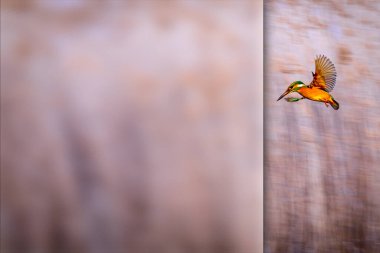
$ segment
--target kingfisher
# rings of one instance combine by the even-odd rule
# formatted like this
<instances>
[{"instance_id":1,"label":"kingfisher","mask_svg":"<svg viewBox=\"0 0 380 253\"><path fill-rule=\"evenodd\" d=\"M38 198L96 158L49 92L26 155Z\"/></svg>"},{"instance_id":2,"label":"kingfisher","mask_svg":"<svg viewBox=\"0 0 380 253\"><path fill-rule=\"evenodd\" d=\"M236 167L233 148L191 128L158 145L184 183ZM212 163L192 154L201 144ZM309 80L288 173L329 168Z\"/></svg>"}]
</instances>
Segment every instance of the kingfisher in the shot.
<instances>
[{"instance_id":1,"label":"kingfisher","mask_svg":"<svg viewBox=\"0 0 380 253\"><path fill-rule=\"evenodd\" d=\"M297 92L303 97L299 98L292 97L284 98L289 102L296 102L306 98L313 101L322 102L328 107L329 103L333 109L338 110L339 108L339 103L334 99L330 93L333 89L335 85L337 75L336 70L334 65L329 58L323 55L318 55L315 60L315 73L312 71L313 79L309 85L304 84L302 81L296 81L291 83L287 89L277 100L278 101L290 93Z\"/></svg>"}]
</instances>

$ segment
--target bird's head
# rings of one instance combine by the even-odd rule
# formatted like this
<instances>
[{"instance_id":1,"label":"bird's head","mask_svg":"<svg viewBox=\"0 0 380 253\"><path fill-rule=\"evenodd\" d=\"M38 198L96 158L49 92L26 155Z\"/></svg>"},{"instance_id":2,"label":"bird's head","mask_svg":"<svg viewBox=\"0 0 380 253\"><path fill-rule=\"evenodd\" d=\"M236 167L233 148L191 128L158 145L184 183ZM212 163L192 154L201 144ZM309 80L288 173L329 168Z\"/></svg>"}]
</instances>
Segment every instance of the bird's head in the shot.
<instances>
[{"instance_id":1,"label":"bird's head","mask_svg":"<svg viewBox=\"0 0 380 253\"><path fill-rule=\"evenodd\" d=\"M296 82L292 82L287 89L277 100L278 101L284 97L285 96L292 92L296 92L297 91L301 88L307 86L301 81L294 81Z\"/></svg>"}]
</instances>

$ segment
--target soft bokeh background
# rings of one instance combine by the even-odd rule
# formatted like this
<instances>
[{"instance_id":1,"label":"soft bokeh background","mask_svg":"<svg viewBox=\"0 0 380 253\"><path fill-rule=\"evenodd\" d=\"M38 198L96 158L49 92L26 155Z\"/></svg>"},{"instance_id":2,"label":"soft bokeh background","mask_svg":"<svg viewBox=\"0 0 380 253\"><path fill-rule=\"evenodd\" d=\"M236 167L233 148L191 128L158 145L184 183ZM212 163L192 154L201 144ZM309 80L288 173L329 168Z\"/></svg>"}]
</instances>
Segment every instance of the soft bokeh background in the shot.
<instances>
[{"instance_id":1,"label":"soft bokeh background","mask_svg":"<svg viewBox=\"0 0 380 253\"><path fill-rule=\"evenodd\" d=\"M380 1L278 1L265 1L265 117L265 253L307 252L380 252L380 70ZM317 54L324 54L332 60L337 70L337 82L332 94L340 104L338 112L320 103L304 100L294 103L276 100L293 80L301 80L308 84L312 78L311 71L314 71L314 59Z\"/></svg>"},{"instance_id":2,"label":"soft bokeh background","mask_svg":"<svg viewBox=\"0 0 380 253\"><path fill-rule=\"evenodd\" d=\"M7 253L40 252L90 252L109 253L128 252L262 252L262 178L263 44L263 10L261 1L149 1L9 0L1 2L1 252Z\"/></svg>"}]
</instances>

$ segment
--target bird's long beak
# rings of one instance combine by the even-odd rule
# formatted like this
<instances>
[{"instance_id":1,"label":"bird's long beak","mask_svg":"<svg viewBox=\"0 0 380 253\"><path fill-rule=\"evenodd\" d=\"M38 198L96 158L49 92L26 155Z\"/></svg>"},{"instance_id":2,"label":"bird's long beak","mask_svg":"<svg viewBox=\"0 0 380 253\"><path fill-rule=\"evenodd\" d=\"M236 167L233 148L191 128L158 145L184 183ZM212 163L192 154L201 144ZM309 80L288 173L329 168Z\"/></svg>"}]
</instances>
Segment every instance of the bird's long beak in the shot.
<instances>
[{"instance_id":1,"label":"bird's long beak","mask_svg":"<svg viewBox=\"0 0 380 253\"><path fill-rule=\"evenodd\" d=\"M291 90L286 90L277 100L278 101L291 92L289 91Z\"/></svg>"}]
</instances>

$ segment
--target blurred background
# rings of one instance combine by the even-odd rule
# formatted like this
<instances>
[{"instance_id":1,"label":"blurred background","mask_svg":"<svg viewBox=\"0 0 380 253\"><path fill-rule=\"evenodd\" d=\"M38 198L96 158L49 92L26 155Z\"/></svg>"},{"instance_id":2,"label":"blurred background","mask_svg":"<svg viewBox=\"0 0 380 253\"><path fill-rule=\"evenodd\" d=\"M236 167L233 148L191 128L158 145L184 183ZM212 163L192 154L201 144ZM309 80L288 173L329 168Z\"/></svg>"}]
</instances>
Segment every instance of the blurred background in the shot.
<instances>
[{"instance_id":1,"label":"blurred background","mask_svg":"<svg viewBox=\"0 0 380 253\"><path fill-rule=\"evenodd\" d=\"M263 7L261 1L164 1L2 0L1 8L1 252L71 252L117 253L122 252L262 252L263 167L263 127ZM373 155L363 150L363 155L376 159Z\"/></svg>"},{"instance_id":2,"label":"blurred background","mask_svg":"<svg viewBox=\"0 0 380 253\"><path fill-rule=\"evenodd\" d=\"M265 66L265 105L265 139L265 253L305 252L380 252L380 108L378 98L380 91L380 1L277 1L265 1ZM299 79L307 84L313 79L310 71L314 71L314 60L317 54L323 54L332 60L337 70L337 82L331 94L341 104L338 112L320 103L304 100L294 103L288 103L284 100L275 102L291 82Z\"/></svg>"}]
</instances>

